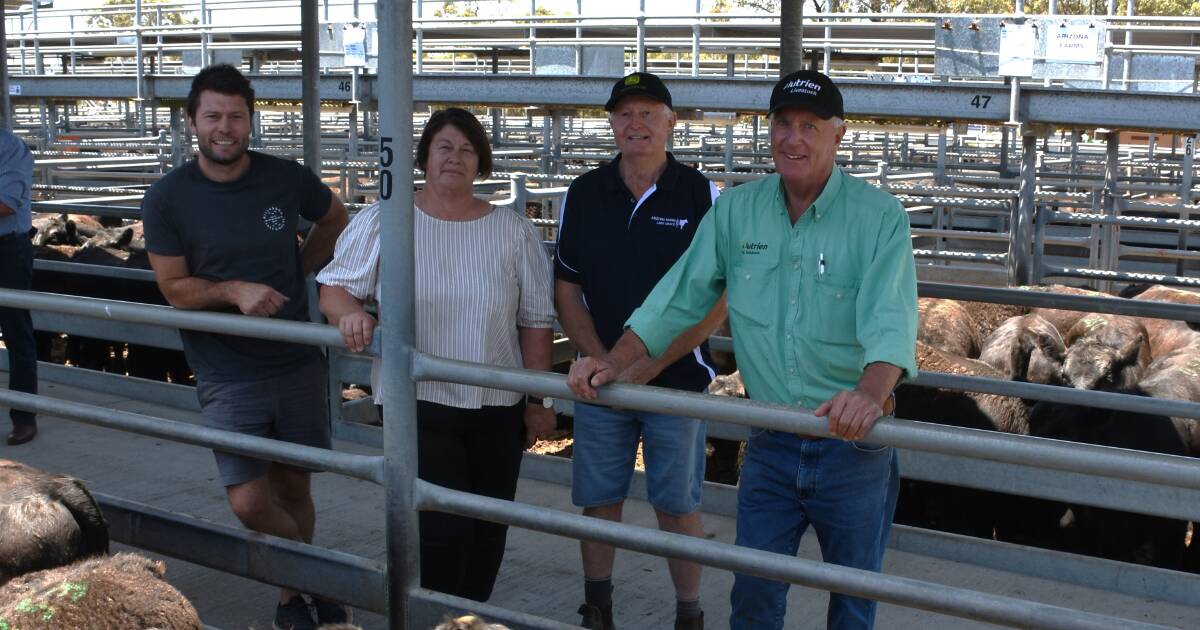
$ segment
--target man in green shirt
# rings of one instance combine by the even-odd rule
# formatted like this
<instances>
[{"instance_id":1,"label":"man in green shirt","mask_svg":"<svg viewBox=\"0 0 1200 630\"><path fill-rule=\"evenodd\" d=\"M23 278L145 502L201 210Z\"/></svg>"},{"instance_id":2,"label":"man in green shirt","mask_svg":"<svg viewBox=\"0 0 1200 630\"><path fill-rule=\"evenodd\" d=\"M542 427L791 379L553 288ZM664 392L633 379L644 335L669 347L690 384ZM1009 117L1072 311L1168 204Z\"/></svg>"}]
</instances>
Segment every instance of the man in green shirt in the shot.
<instances>
[{"instance_id":1,"label":"man in green shirt","mask_svg":"<svg viewBox=\"0 0 1200 630\"><path fill-rule=\"evenodd\" d=\"M739 485L737 540L739 545L794 555L809 524L816 530L825 561L868 570L879 570L895 504L900 479L893 449L859 442L877 419L890 411L892 390L901 378L915 376L916 280L907 215L894 197L839 170L833 160L845 131L842 96L830 79L817 71L799 71L781 79L770 99L770 136L776 174L723 193L701 223L690 247L627 322L627 331L607 357L580 359L572 368L568 383L581 398L594 399L597 387L614 380L624 367L646 354L659 356L676 335L699 320L726 290L737 359L749 398L803 407L828 420L831 439L756 429L751 434ZM782 628L789 584L738 574L732 593L731 628ZM827 619L830 628L869 628L874 624L875 602L833 593Z\"/></svg>"}]
</instances>

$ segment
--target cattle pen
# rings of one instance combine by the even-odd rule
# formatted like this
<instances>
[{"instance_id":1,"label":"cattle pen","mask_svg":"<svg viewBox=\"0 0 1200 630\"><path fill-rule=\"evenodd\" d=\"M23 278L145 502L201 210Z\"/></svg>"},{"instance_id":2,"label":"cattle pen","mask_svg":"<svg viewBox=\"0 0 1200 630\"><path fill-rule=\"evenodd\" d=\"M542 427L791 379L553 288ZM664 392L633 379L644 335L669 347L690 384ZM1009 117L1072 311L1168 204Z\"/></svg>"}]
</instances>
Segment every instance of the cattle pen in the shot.
<instances>
[{"instance_id":1,"label":"cattle pen","mask_svg":"<svg viewBox=\"0 0 1200 630\"><path fill-rule=\"evenodd\" d=\"M891 559L881 575L821 564L810 544L797 559L732 546L735 487L706 483L704 503L713 539L690 539L645 528L646 520L618 526L577 516L565 500L571 470L565 459L526 453L518 502L501 502L417 481L413 383L423 380L458 382L555 397L568 415L572 396L561 375L462 363L419 353L413 348L412 260L384 258L382 302L391 316L367 354L382 356L387 390L381 427L363 422L375 412L369 402L331 399L338 449L325 451L199 427L192 387L49 363L40 364L46 396L0 391L0 404L57 419L29 452L30 463L102 481L100 498L116 541L197 566L329 597L368 612L367 627L428 628L448 612L472 610L515 628L561 628L574 619L574 539L599 540L638 553L638 571L662 571L654 556L683 557L713 567L705 604L718 611L731 570L769 577L814 589L794 589L793 608L813 612L814 590L855 594L885 602L880 625L967 627L968 621L1029 628L1200 627L1200 574L901 525L893 529ZM212 10L237 11L230 3L179 3L200 16L199 26L164 27L138 0L126 9L137 27L46 27L37 20L69 17L32 6L6 19L5 121L38 150L35 211L134 219L144 186L191 152L179 102L187 91L186 66L238 54L268 107L258 115L255 142L268 151L295 156L335 185L353 208L379 198L387 247L412 251L413 131L434 104L465 104L488 111L501 173L485 186L494 204L531 215L553 240L558 199L573 176L608 153L593 111L613 80L604 68L589 75L584 48L618 48L618 70L648 68L668 75L678 106L691 112L674 150L725 187L757 177L768 169L760 118L781 59L778 15L732 18L700 14L603 20L521 19L485 24L422 17L424 2L279 2L300 17L294 24L240 30L214 22ZM898 196L910 214L924 297L1200 323L1200 305L1021 290L1020 286L1075 280L1109 292L1135 281L1196 288L1200 206L1193 204L1193 151L1200 101L1195 92L1195 42L1171 39L1200 25L1195 19L1092 17L1108 29L1096 81L1078 88L1075 77L939 80L938 56L952 18L932 15L882 16L870 24L851 14L805 16L805 44L818 67L843 72L848 111L858 115L838 163ZM1200 523L1200 460L921 422L922 417L881 420L870 440L900 448L904 478ZM44 289L33 292L0 290L0 305L33 310L38 330L179 351L179 329L229 333L328 348L334 387L369 382L367 358L345 352L336 328L200 312ZM338 507L318 547L262 536L233 526L200 447L212 447L326 471L316 497ZM415 520L420 510L444 511L511 524L515 530L496 598L485 606L418 588ZM601 393L606 404L707 418L712 438L743 441L752 426L824 436L825 422L795 408L622 384ZM912 385L1200 420L1200 403L922 371ZM110 281L152 288L149 270L43 258L35 264L42 278L75 278L74 287ZM257 621L226 610L252 582L228 582L196 570L191 595L220 627L248 627ZM373 28L372 61L383 75L327 59L350 23ZM1192 75L1138 78L1137 55L1187 57ZM662 627L646 601L623 627ZM572 52L567 70L536 76L563 51ZM121 103L120 110L78 105L86 99ZM568 342L555 344L559 360L572 355ZM48 72L45 58L60 59L63 72ZM728 338L716 337L713 348L731 350ZM79 40L95 38L86 58ZM645 497L640 475L633 496Z\"/></svg>"}]
</instances>

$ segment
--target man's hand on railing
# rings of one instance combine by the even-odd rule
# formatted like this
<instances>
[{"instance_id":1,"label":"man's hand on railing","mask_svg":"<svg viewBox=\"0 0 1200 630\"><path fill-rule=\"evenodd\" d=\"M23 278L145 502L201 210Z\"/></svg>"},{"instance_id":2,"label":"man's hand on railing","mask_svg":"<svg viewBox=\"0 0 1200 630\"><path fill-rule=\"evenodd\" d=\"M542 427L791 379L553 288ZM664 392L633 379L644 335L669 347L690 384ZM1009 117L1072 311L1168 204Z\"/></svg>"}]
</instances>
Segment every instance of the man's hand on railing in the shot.
<instances>
[{"instance_id":1,"label":"man's hand on railing","mask_svg":"<svg viewBox=\"0 0 1200 630\"><path fill-rule=\"evenodd\" d=\"M882 407L865 394L856 390L846 390L839 393L818 407L813 413L816 417L827 417L830 432L844 440L861 440L883 413Z\"/></svg>"},{"instance_id":2,"label":"man's hand on railing","mask_svg":"<svg viewBox=\"0 0 1200 630\"><path fill-rule=\"evenodd\" d=\"M567 384L575 394L586 400L595 400L598 395L596 388L616 380L620 374L619 368L606 358L584 357L571 363Z\"/></svg>"},{"instance_id":3,"label":"man's hand on railing","mask_svg":"<svg viewBox=\"0 0 1200 630\"><path fill-rule=\"evenodd\" d=\"M339 321L338 326L343 338L344 343L348 349L354 352L361 352L372 342L373 332L377 324L376 318L364 311L357 311L343 316Z\"/></svg>"}]
</instances>

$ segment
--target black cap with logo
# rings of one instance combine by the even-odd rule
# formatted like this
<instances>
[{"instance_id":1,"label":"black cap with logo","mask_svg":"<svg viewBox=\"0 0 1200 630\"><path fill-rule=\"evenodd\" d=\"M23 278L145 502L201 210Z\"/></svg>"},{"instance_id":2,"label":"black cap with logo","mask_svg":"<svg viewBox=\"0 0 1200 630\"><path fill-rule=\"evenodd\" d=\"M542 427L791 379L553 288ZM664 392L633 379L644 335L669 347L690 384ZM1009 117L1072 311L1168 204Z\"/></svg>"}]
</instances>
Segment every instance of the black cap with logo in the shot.
<instances>
[{"instance_id":1,"label":"black cap with logo","mask_svg":"<svg viewBox=\"0 0 1200 630\"><path fill-rule=\"evenodd\" d=\"M801 70L783 77L774 87L770 100L770 114L775 113L778 109L786 107L797 107L805 109L824 119L835 117L844 118L843 100L840 91L830 78L821 72L809 70Z\"/></svg>"},{"instance_id":2,"label":"black cap with logo","mask_svg":"<svg viewBox=\"0 0 1200 630\"><path fill-rule=\"evenodd\" d=\"M611 95L603 108L607 111L612 111L621 99L630 96L644 96L662 102L670 108L672 104L671 96L665 85L660 78L653 74L645 72L636 72L618 80L612 89Z\"/></svg>"}]
</instances>

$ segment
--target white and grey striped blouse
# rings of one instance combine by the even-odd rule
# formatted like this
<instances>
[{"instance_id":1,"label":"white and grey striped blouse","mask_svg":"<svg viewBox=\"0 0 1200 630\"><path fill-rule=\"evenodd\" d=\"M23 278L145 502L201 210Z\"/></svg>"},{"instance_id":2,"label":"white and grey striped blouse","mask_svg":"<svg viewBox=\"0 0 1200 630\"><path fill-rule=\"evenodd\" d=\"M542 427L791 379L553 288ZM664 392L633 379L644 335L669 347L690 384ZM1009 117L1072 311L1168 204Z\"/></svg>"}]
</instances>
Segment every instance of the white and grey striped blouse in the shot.
<instances>
[{"instance_id":1,"label":"white and grey striped blouse","mask_svg":"<svg viewBox=\"0 0 1200 630\"><path fill-rule=\"evenodd\" d=\"M509 367L522 367L517 327L551 328L555 319L551 267L534 224L510 210L497 209L473 221L445 221L415 209L416 345L419 351L443 357ZM333 261L318 274L318 283L343 288L360 300L369 301L379 296L380 220L378 203L360 210L338 239ZM522 398L519 393L451 383L419 382L416 386L417 399L462 408L513 405ZM372 370L372 387L381 401L378 363Z\"/></svg>"}]
</instances>

